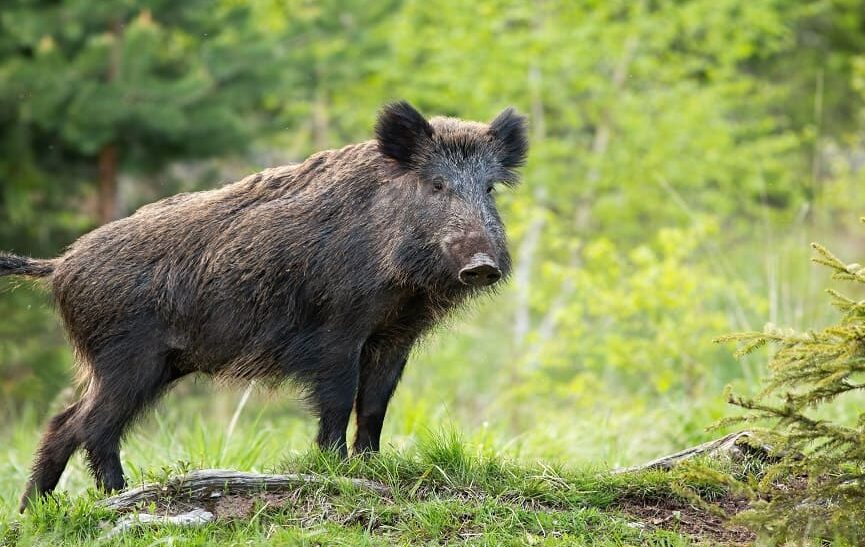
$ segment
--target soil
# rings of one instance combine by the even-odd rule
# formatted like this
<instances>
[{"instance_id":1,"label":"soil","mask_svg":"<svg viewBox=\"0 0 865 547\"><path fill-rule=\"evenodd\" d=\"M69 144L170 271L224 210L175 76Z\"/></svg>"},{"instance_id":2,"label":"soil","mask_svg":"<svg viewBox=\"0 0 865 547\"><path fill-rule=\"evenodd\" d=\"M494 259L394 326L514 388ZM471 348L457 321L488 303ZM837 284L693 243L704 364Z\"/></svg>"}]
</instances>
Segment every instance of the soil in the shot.
<instances>
[{"instance_id":1,"label":"soil","mask_svg":"<svg viewBox=\"0 0 865 547\"><path fill-rule=\"evenodd\" d=\"M728 496L710 504L718 510L718 514L706 508L696 506L683 500L674 498L656 499L624 498L616 507L631 517L635 518L647 529L665 529L689 536L699 543L707 543L711 545L751 545L756 539L755 534L746 528L729 522L732 517L750 507L747 500Z\"/></svg>"}]
</instances>

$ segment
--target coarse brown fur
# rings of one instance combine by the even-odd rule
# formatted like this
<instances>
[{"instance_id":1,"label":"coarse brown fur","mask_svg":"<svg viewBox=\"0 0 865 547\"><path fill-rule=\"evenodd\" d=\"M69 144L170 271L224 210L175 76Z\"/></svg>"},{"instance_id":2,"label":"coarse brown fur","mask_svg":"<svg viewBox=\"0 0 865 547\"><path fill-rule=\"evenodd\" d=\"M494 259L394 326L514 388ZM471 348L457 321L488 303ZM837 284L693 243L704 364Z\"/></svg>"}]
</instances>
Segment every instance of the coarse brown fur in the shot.
<instances>
[{"instance_id":1,"label":"coarse brown fur","mask_svg":"<svg viewBox=\"0 0 865 547\"><path fill-rule=\"evenodd\" d=\"M42 439L22 503L54 489L72 452L83 446L98 484L108 490L125 487L118 449L127 425L179 379L192 372L239 380L293 380L305 387L320 423L318 445L346 454L346 426L353 408L358 422L355 452L377 451L385 411L413 345L424 332L463 301L509 273L510 265L503 228L490 193L494 182L514 183L526 153L525 120L509 108L488 125L449 118L426 120L407 103L394 103L381 110L374 140L316 154L300 164L269 169L218 189L169 197L84 235L53 261L0 254L0 273L45 277L77 355L86 389L81 399L51 420Z\"/></svg>"}]
</instances>

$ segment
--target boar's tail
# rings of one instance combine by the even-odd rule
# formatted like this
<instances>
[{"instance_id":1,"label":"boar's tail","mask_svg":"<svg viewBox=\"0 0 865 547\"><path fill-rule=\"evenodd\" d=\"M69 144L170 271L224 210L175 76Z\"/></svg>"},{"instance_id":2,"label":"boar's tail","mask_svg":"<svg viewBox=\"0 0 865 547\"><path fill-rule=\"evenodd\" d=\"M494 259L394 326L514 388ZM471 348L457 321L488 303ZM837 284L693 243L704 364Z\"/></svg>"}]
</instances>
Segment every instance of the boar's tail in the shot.
<instances>
[{"instance_id":1,"label":"boar's tail","mask_svg":"<svg viewBox=\"0 0 865 547\"><path fill-rule=\"evenodd\" d=\"M50 275L54 270L54 260L34 259L0 252L0 276L13 275L21 275L33 277L44 277Z\"/></svg>"}]
</instances>

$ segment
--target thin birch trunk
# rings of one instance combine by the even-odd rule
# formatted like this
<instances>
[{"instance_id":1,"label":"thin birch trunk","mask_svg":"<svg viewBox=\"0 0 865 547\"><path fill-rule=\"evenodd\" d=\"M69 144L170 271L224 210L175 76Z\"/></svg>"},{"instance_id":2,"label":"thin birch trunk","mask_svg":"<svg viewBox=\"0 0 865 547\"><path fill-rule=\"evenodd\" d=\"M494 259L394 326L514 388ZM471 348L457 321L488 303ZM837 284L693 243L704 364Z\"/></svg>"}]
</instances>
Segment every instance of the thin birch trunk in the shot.
<instances>
[{"instance_id":1,"label":"thin birch trunk","mask_svg":"<svg viewBox=\"0 0 865 547\"><path fill-rule=\"evenodd\" d=\"M574 229L577 234L585 232L590 226L592 208L601 178L600 161L606 154L611 140L613 119L610 108L604 114L595 131L590 152L596 161L587 174L586 189L579 201L574 218ZM539 323L537 340L529 350L525 367L530 370L538 366L544 345L553 337L559 317L576 288L573 276L566 276L560 286L556 297ZM611 78L611 82L614 93L618 94L623 91L629 69L639 42L637 36L631 35L626 40L622 57L614 68ZM579 268L581 247L575 246L570 255L568 263L569 269Z\"/></svg>"}]
</instances>

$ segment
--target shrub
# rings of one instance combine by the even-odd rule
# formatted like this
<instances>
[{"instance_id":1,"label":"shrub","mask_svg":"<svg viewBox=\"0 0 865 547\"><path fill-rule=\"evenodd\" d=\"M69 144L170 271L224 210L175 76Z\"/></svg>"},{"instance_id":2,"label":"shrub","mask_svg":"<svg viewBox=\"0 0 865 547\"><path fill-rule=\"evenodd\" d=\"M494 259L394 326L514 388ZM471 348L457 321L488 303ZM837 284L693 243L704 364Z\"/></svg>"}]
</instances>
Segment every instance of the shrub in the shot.
<instances>
[{"instance_id":1,"label":"shrub","mask_svg":"<svg viewBox=\"0 0 865 547\"><path fill-rule=\"evenodd\" d=\"M742 516L743 520L757 531L777 541L809 539L832 539L859 545L865 538L865 411L862 402L865 379L865 300L856 300L829 288L832 304L842 312L841 320L827 328L805 332L780 329L770 325L761 333L740 333L724 337L719 340L741 342L737 355L742 356L770 343L777 349L770 360L766 388L752 399L730 393L728 402L747 410L746 414L727 421L770 426L757 429L777 451L780 460L769 467L757 486L753 509ZM865 267L858 264L845 264L820 244L811 244L817 255L811 260L831 269L833 278L865 286Z\"/></svg>"}]
</instances>

